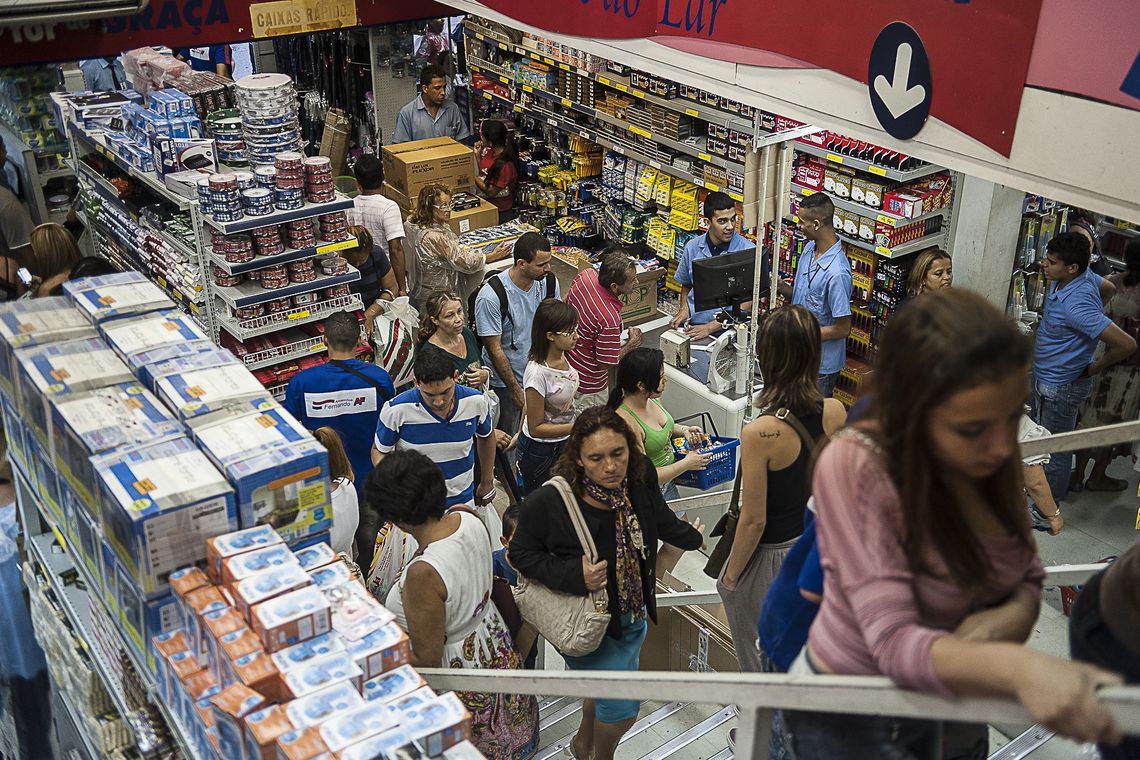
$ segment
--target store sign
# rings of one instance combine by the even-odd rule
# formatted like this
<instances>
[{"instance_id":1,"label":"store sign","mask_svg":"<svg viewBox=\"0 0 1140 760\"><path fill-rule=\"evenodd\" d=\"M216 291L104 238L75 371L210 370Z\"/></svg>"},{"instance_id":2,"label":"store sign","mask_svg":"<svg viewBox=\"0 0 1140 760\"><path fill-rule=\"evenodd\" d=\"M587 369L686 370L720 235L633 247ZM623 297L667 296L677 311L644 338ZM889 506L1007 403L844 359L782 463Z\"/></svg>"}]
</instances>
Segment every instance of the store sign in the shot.
<instances>
[{"instance_id":1,"label":"store sign","mask_svg":"<svg viewBox=\"0 0 1140 760\"><path fill-rule=\"evenodd\" d=\"M93 21L46 23L0 26L0 66L69 61L117 54L122 51L148 45L164 45L172 47L199 47L211 44L245 42L259 37L299 33L349 26L371 26L451 14L451 10L428 0L281 0L260 3L249 0L150 0L146 8L138 14ZM271 5L278 13L258 15L255 8ZM297 23L290 23L296 12Z\"/></svg>"},{"instance_id":2,"label":"store sign","mask_svg":"<svg viewBox=\"0 0 1140 760\"><path fill-rule=\"evenodd\" d=\"M1042 0L880 0L854 4L846 0L548 0L483 0L487 6L527 24L558 33L615 39L636 38L683 38L720 44L703 46L704 54L728 61L740 60L739 48L768 51L839 73L873 87L868 75L873 46L882 33L895 22L911 27L923 43L935 83L929 104L931 114L1007 156L1010 151Z\"/></svg>"}]
</instances>

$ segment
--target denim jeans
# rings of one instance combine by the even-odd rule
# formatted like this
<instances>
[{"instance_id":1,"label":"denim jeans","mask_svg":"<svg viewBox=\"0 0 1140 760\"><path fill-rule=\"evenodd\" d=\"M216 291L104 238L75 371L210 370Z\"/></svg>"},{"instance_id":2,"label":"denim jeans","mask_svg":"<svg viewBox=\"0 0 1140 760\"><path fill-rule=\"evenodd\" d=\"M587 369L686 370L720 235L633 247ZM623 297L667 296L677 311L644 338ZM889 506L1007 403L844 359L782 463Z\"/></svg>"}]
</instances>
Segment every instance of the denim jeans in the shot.
<instances>
[{"instance_id":1,"label":"denim jeans","mask_svg":"<svg viewBox=\"0 0 1140 760\"><path fill-rule=\"evenodd\" d=\"M564 441L549 442L532 440L525 432L520 434L516 450L518 466L522 481L522 496L525 497L542 485L550 478L550 472L562 449Z\"/></svg>"},{"instance_id":2,"label":"denim jeans","mask_svg":"<svg viewBox=\"0 0 1140 760\"><path fill-rule=\"evenodd\" d=\"M831 397L840 376L841 372L837 372L830 374L821 374L818 378L819 389L824 398Z\"/></svg>"},{"instance_id":3,"label":"denim jeans","mask_svg":"<svg viewBox=\"0 0 1140 760\"><path fill-rule=\"evenodd\" d=\"M1078 415L1081 406L1091 393L1093 379L1081 378L1066 384L1056 385L1045 383L1035 378L1032 387L1032 415L1036 422L1054 434L1073 431L1076 427ZM1073 454L1069 452L1051 454L1050 463L1044 465L1045 475L1055 500L1060 501L1067 495L1073 464Z\"/></svg>"}]
</instances>

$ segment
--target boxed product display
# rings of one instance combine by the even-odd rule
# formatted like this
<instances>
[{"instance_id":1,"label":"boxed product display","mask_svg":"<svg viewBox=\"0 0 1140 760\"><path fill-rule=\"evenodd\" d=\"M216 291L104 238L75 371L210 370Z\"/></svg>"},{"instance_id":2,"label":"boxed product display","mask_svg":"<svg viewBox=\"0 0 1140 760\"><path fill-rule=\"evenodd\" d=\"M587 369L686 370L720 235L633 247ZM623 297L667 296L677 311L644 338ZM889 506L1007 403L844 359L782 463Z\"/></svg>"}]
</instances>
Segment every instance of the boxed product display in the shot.
<instances>
[{"instance_id":1,"label":"boxed product display","mask_svg":"<svg viewBox=\"0 0 1140 760\"><path fill-rule=\"evenodd\" d=\"M74 306L70 300L62 296L53 296L44 298L16 301L0 304L0 395L8 395L14 402L16 390L14 383L15 373L14 350L96 336L96 330L91 324Z\"/></svg>"},{"instance_id":2,"label":"boxed product display","mask_svg":"<svg viewBox=\"0 0 1140 760\"><path fill-rule=\"evenodd\" d=\"M100 325L100 331L111 348L138 374L144 363L139 359L140 355L163 347L208 342L209 338L199 325L189 315L177 310L152 313L137 317L114 320ZM139 377L146 382L146 376Z\"/></svg>"},{"instance_id":3,"label":"boxed product display","mask_svg":"<svg viewBox=\"0 0 1140 760\"><path fill-rule=\"evenodd\" d=\"M174 309L176 305L152 282L142 273L130 271L115 274L67 281L62 286L67 295L91 323L100 323L106 320L142 314L149 312Z\"/></svg>"},{"instance_id":4,"label":"boxed product display","mask_svg":"<svg viewBox=\"0 0 1140 760\"><path fill-rule=\"evenodd\" d=\"M266 390L231 353L224 349L215 349L154 365L150 371L155 380L155 390L160 399L181 418L187 420L224 408L230 404L264 396Z\"/></svg>"},{"instance_id":5,"label":"boxed product display","mask_svg":"<svg viewBox=\"0 0 1140 760\"><path fill-rule=\"evenodd\" d=\"M187 438L175 438L97 457L93 463L101 491L102 517L105 534L134 581L147 595L163 593L169 589L168 575L175 570L205 559L205 539L235 530L239 525L233 489L203 453Z\"/></svg>"},{"instance_id":6,"label":"boxed product display","mask_svg":"<svg viewBox=\"0 0 1140 760\"><path fill-rule=\"evenodd\" d=\"M221 574L222 584L228 590L233 588L235 584L261 572L272 569L282 569L288 567L300 567L295 556L283 542L228 557L221 561L222 570Z\"/></svg>"},{"instance_id":7,"label":"boxed product display","mask_svg":"<svg viewBox=\"0 0 1140 760\"><path fill-rule=\"evenodd\" d=\"M284 543L280 535L269 525L261 525L208 539L206 543L206 574L210 582L217 584L222 583L222 569L224 560L230 557L259 549Z\"/></svg>"},{"instance_id":8,"label":"boxed product display","mask_svg":"<svg viewBox=\"0 0 1140 760\"><path fill-rule=\"evenodd\" d=\"M331 631L331 605L321 592L310 586L284 595L263 603L253 608L250 619L253 629L258 633L267 652L274 653L303 641Z\"/></svg>"},{"instance_id":9,"label":"boxed product display","mask_svg":"<svg viewBox=\"0 0 1140 760\"><path fill-rule=\"evenodd\" d=\"M394 622L372 631L361 638L347 643L347 652L361 668L365 680L374 678L409 662L411 651L409 638Z\"/></svg>"},{"instance_id":10,"label":"boxed product display","mask_svg":"<svg viewBox=\"0 0 1140 760\"><path fill-rule=\"evenodd\" d=\"M422 140L383 146L382 159L385 182L407 198L416 198L423 187L432 183L443 183L455 191L474 187L474 167L470 149L450 138L431 138Z\"/></svg>"},{"instance_id":11,"label":"boxed product display","mask_svg":"<svg viewBox=\"0 0 1140 760\"><path fill-rule=\"evenodd\" d=\"M381 675L366 681L362 687L361 692L368 701L390 702L401 698L426 686L426 683L411 665L403 665Z\"/></svg>"}]
</instances>

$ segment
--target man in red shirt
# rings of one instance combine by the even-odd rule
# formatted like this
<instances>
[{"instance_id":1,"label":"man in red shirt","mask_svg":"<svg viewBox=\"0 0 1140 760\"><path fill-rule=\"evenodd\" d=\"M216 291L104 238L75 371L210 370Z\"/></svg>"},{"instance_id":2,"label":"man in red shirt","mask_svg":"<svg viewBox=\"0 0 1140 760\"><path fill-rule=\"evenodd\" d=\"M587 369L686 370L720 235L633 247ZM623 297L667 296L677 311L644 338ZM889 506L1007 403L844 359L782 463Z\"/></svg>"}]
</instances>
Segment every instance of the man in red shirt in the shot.
<instances>
[{"instance_id":1,"label":"man in red shirt","mask_svg":"<svg viewBox=\"0 0 1140 760\"><path fill-rule=\"evenodd\" d=\"M590 268L578 273L565 300L579 313L578 342L566 355L567 361L579 372L580 384L574 407L578 414L591 407L605 405L621 357L641 344L642 334L637 328L630 328L627 342L623 345L621 339L623 330L621 297L629 294L637 284L636 267L622 247L610 247L603 255L600 269Z\"/></svg>"}]
</instances>

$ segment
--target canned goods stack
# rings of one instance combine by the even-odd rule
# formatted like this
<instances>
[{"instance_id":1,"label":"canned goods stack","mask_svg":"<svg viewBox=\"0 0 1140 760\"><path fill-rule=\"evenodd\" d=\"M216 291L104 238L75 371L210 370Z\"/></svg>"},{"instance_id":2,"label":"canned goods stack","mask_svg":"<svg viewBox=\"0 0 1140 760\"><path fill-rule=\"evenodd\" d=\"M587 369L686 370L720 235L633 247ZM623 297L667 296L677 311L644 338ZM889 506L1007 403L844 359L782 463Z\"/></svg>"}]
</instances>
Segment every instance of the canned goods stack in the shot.
<instances>
[{"instance_id":1,"label":"canned goods stack","mask_svg":"<svg viewBox=\"0 0 1140 760\"><path fill-rule=\"evenodd\" d=\"M210 177L203 177L196 182L197 194L202 213L207 215L212 214L210 186Z\"/></svg>"},{"instance_id":2,"label":"canned goods stack","mask_svg":"<svg viewBox=\"0 0 1140 760\"><path fill-rule=\"evenodd\" d=\"M301 146L300 126L298 119L298 102L292 79L287 75L275 73L265 73L243 77L235 83L235 96L241 111L242 125L250 161L256 165L273 165L279 153L299 151Z\"/></svg>"},{"instance_id":3,"label":"canned goods stack","mask_svg":"<svg viewBox=\"0 0 1140 760\"><path fill-rule=\"evenodd\" d=\"M348 273L348 265L346 260L338 256L332 256L320 260L320 268L325 276L336 276Z\"/></svg>"},{"instance_id":4,"label":"canned goods stack","mask_svg":"<svg viewBox=\"0 0 1140 760\"><path fill-rule=\"evenodd\" d=\"M313 259L306 259L300 261L292 262L288 265L289 277L291 283L298 284L303 284L315 281L318 278Z\"/></svg>"},{"instance_id":5,"label":"canned goods stack","mask_svg":"<svg viewBox=\"0 0 1140 760\"><path fill-rule=\"evenodd\" d=\"M233 316L238 320L247 320L257 318L263 316L264 312L263 305L258 304L250 306L237 307L232 310Z\"/></svg>"},{"instance_id":6,"label":"canned goods stack","mask_svg":"<svg viewBox=\"0 0 1140 760\"><path fill-rule=\"evenodd\" d=\"M267 215L272 213L274 207L273 198L273 192L266 188L258 187L241 190L242 202L244 213L251 216L256 216Z\"/></svg>"},{"instance_id":7,"label":"canned goods stack","mask_svg":"<svg viewBox=\"0 0 1140 760\"><path fill-rule=\"evenodd\" d=\"M324 203L333 201L335 197L335 190L333 179L332 163L330 158L321 156L307 158L303 160L306 194L310 203Z\"/></svg>"},{"instance_id":8,"label":"canned goods stack","mask_svg":"<svg viewBox=\"0 0 1140 760\"><path fill-rule=\"evenodd\" d=\"M321 292L322 297L326 300L332 300L350 296L351 291L348 285L340 285L324 289Z\"/></svg>"},{"instance_id":9,"label":"canned goods stack","mask_svg":"<svg viewBox=\"0 0 1140 760\"><path fill-rule=\"evenodd\" d=\"M238 221L243 217L241 197L237 178L234 174L220 173L208 178L208 202L211 216L217 221L226 222L233 222Z\"/></svg>"},{"instance_id":10,"label":"canned goods stack","mask_svg":"<svg viewBox=\"0 0 1140 760\"><path fill-rule=\"evenodd\" d=\"M212 268L215 284L219 286L228 287L236 286L240 284L244 281L244 277L240 274L232 275L228 273L220 267L214 264Z\"/></svg>"},{"instance_id":11,"label":"canned goods stack","mask_svg":"<svg viewBox=\"0 0 1140 760\"><path fill-rule=\"evenodd\" d=\"M320 296L318 292L311 292L294 296L292 300L295 307L300 307L309 306L316 303L320 300Z\"/></svg>"},{"instance_id":12,"label":"canned goods stack","mask_svg":"<svg viewBox=\"0 0 1140 760\"><path fill-rule=\"evenodd\" d=\"M349 238L348 229L349 227L346 212L336 212L321 215L317 218L320 224L320 236L322 240L333 242L337 242L345 240Z\"/></svg>"},{"instance_id":13,"label":"canned goods stack","mask_svg":"<svg viewBox=\"0 0 1140 760\"><path fill-rule=\"evenodd\" d=\"M304 204L305 174L302 154L295 152L283 152L275 158L275 201L278 209L285 210L293 210L302 208Z\"/></svg>"},{"instance_id":14,"label":"canned goods stack","mask_svg":"<svg viewBox=\"0 0 1140 760\"><path fill-rule=\"evenodd\" d=\"M218 160L223 164L235 167L248 165L248 158L240 111L236 108L217 110L209 113L206 120L206 128L208 133L215 141Z\"/></svg>"},{"instance_id":15,"label":"canned goods stack","mask_svg":"<svg viewBox=\"0 0 1140 760\"><path fill-rule=\"evenodd\" d=\"M275 289L287 287L290 283L290 277L288 268L284 265L276 265L259 270L259 279L262 287L268 289Z\"/></svg>"},{"instance_id":16,"label":"canned goods stack","mask_svg":"<svg viewBox=\"0 0 1140 760\"><path fill-rule=\"evenodd\" d=\"M276 255L285 252L285 246L281 236L280 226L275 225L257 228L252 231L252 235L257 255L266 256Z\"/></svg>"},{"instance_id":17,"label":"canned goods stack","mask_svg":"<svg viewBox=\"0 0 1140 760\"><path fill-rule=\"evenodd\" d=\"M263 166L257 166L254 170L255 177L258 187L267 188L271 190L275 188L276 178L276 170L274 166L265 165Z\"/></svg>"},{"instance_id":18,"label":"canned goods stack","mask_svg":"<svg viewBox=\"0 0 1140 760\"><path fill-rule=\"evenodd\" d=\"M253 239L247 234L224 235L216 232L212 241L213 252L232 264L245 263L254 260Z\"/></svg>"},{"instance_id":19,"label":"canned goods stack","mask_svg":"<svg viewBox=\"0 0 1140 760\"><path fill-rule=\"evenodd\" d=\"M266 314L278 314L289 311L293 308L293 300L287 297L272 300L264 304Z\"/></svg>"},{"instance_id":20,"label":"canned goods stack","mask_svg":"<svg viewBox=\"0 0 1140 760\"><path fill-rule=\"evenodd\" d=\"M310 218L290 222L286 225L286 229L289 246L294 249L307 248L312 247L316 245L316 237L312 218Z\"/></svg>"}]
</instances>

